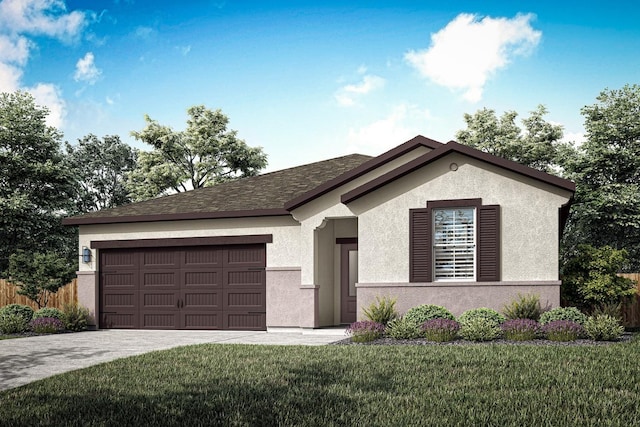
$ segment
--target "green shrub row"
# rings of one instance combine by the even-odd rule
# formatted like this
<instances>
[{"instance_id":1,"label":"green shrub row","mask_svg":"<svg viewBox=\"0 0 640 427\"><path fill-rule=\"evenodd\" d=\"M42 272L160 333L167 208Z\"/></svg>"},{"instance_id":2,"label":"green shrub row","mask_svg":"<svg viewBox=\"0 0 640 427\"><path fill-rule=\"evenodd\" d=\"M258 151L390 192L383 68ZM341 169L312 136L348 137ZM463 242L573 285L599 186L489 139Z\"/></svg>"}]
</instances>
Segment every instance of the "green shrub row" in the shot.
<instances>
[{"instance_id":1,"label":"green shrub row","mask_svg":"<svg viewBox=\"0 0 640 427\"><path fill-rule=\"evenodd\" d=\"M395 299L384 297L363 311L366 317L377 325L375 334L367 333L365 340L351 332L354 341L363 342L374 340L384 335L399 340L422 338L438 342L451 341L459 337L471 341L489 341L503 337L508 340L523 341L544 338L555 341L571 341L584 337L599 341L614 341L619 339L624 331L619 318L603 313L595 313L590 318L574 307L558 307L542 313L540 309L539 296L520 296L504 308L504 315L492 309L482 308L467 310L456 319L451 312L444 307L431 304L425 304L413 307L400 317L395 310ZM357 330L358 325L353 323L349 331Z\"/></svg>"},{"instance_id":2,"label":"green shrub row","mask_svg":"<svg viewBox=\"0 0 640 427\"><path fill-rule=\"evenodd\" d=\"M54 333L66 330L75 332L79 331L86 330L88 323L90 313L87 309L76 304L65 305L63 310L52 308L43 308L35 311L29 306L18 304L11 304L0 308L0 333L5 334L19 334L31 331L38 333Z\"/></svg>"}]
</instances>

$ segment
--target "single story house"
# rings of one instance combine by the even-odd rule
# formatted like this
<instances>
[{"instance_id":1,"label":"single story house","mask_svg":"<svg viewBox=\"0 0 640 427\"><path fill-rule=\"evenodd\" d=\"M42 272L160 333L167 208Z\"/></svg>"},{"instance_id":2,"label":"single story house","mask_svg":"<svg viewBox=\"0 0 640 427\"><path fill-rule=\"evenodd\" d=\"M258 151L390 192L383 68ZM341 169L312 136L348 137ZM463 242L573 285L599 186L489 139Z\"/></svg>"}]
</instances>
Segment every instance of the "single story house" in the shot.
<instances>
[{"instance_id":1,"label":"single story house","mask_svg":"<svg viewBox=\"0 0 640 427\"><path fill-rule=\"evenodd\" d=\"M574 183L451 141L445 144L419 136L377 157L354 154L65 219L65 224L79 226L80 267L78 273L78 302L93 311L99 328L216 329L274 330L278 328L313 328L350 323L362 317L362 310L382 295L395 296L400 313L425 302L444 306L457 315L472 307L500 308L519 294L536 293L544 306L559 306L560 283L558 267L559 239L575 188Z\"/></svg>"}]
</instances>

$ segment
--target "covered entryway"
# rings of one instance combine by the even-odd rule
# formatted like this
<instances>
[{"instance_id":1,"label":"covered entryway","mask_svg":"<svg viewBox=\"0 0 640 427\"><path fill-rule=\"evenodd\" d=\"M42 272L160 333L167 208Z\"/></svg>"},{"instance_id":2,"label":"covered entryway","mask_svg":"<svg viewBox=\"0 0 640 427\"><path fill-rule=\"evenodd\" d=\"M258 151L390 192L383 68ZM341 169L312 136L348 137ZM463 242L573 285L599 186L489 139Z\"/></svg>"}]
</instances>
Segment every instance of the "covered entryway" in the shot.
<instances>
[{"instance_id":1,"label":"covered entryway","mask_svg":"<svg viewBox=\"0 0 640 427\"><path fill-rule=\"evenodd\" d=\"M234 245L122 248L106 248L100 250L100 285L99 324L101 328L165 329L209 329L266 330L265 277L266 255L265 244L234 244Z\"/></svg>"}]
</instances>

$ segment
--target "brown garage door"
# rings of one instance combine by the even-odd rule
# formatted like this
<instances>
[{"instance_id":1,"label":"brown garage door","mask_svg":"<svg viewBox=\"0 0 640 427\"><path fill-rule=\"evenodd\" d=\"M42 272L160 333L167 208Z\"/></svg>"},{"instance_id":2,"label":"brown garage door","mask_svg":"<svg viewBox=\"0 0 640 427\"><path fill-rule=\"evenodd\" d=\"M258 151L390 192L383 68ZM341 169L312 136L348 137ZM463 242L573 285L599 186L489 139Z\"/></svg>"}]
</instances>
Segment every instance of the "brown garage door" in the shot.
<instances>
[{"instance_id":1,"label":"brown garage door","mask_svg":"<svg viewBox=\"0 0 640 427\"><path fill-rule=\"evenodd\" d=\"M264 244L244 245L124 249L103 249L100 253L100 328L197 329L266 330L265 281L266 252Z\"/></svg>"}]
</instances>

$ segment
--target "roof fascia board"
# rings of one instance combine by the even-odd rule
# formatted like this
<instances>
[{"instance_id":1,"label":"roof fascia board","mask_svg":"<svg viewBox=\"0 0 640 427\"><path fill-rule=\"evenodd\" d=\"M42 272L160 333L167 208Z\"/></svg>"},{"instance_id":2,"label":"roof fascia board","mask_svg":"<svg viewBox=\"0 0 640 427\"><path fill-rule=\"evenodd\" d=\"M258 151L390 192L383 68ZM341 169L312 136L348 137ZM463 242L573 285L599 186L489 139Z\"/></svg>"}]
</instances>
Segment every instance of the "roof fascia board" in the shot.
<instances>
[{"instance_id":1,"label":"roof fascia board","mask_svg":"<svg viewBox=\"0 0 640 427\"><path fill-rule=\"evenodd\" d=\"M135 248L179 247L194 246L234 245L239 244L252 244L273 243L273 238L272 234L265 234L261 235L218 236L207 237L185 238L136 239L126 240L91 241L89 246L93 249Z\"/></svg>"},{"instance_id":2,"label":"roof fascia board","mask_svg":"<svg viewBox=\"0 0 640 427\"><path fill-rule=\"evenodd\" d=\"M287 211L291 211L333 190L355 179L360 177L377 168L410 152L419 147L426 147L435 150L443 146L440 142L418 135L410 140L366 162L350 171L346 172L339 176L285 203L284 207Z\"/></svg>"},{"instance_id":3,"label":"roof fascia board","mask_svg":"<svg viewBox=\"0 0 640 427\"><path fill-rule=\"evenodd\" d=\"M277 208L275 209L245 210L241 211L205 212L178 213L174 214L135 215L131 216L95 217L76 217L66 218L62 220L62 224L67 226L78 225L110 224L125 223L136 223L145 222L168 221L211 219L236 218L261 217L272 216L291 216L290 212L284 209Z\"/></svg>"},{"instance_id":4,"label":"roof fascia board","mask_svg":"<svg viewBox=\"0 0 640 427\"><path fill-rule=\"evenodd\" d=\"M462 145L454 141L449 141L448 143L393 170L342 195L341 202L347 204L376 190L387 184L411 173L418 169L443 157L453 152L462 154L467 156L502 168L524 176L530 178L543 182L570 192L575 192L575 183L571 181L548 174L520 164L516 162L485 153L470 147Z\"/></svg>"}]
</instances>

